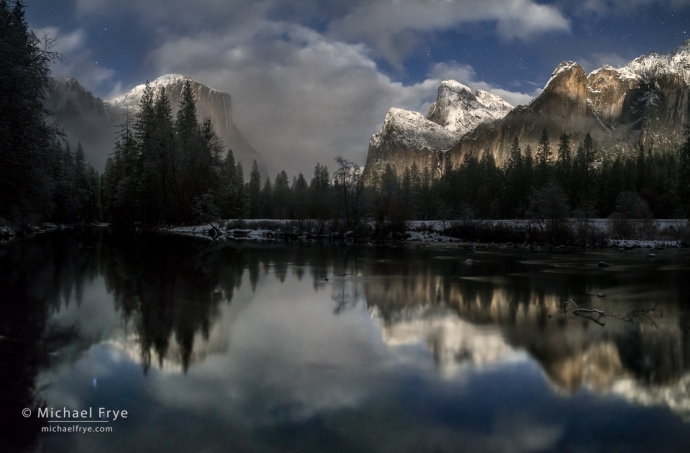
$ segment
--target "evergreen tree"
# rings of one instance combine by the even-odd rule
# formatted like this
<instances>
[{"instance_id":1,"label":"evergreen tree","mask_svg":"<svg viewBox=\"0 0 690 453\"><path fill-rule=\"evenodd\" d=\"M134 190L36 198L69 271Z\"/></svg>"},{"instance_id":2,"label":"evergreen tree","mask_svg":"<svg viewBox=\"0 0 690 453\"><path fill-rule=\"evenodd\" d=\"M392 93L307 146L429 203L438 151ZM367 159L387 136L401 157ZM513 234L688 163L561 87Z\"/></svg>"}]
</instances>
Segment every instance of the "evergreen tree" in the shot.
<instances>
[{"instance_id":1,"label":"evergreen tree","mask_svg":"<svg viewBox=\"0 0 690 453\"><path fill-rule=\"evenodd\" d=\"M683 210L686 218L690 218L690 123L685 125L684 134L684 140L680 147L678 155L678 195L681 201Z\"/></svg>"},{"instance_id":2,"label":"evergreen tree","mask_svg":"<svg viewBox=\"0 0 690 453\"><path fill-rule=\"evenodd\" d=\"M235 175L235 192L237 193L235 213L234 217L241 220L249 217L251 208L248 190L248 186L244 182L244 174L241 161L237 163Z\"/></svg>"},{"instance_id":3,"label":"evergreen tree","mask_svg":"<svg viewBox=\"0 0 690 453\"><path fill-rule=\"evenodd\" d=\"M250 201L250 214L251 218L259 218L261 214L260 192L261 190L261 177L258 166L257 161L254 159L252 166L248 188Z\"/></svg>"},{"instance_id":4,"label":"evergreen tree","mask_svg":"<svg viewBox=\"0 0 690 453\"><path fill-rule=\"evenodd\" d=\"M18 222L23 221L32 222L49 216L53 208L54 166L60 164L61 154L54 145L58 131L49 119L49 113L44 106L45 93L50 83L50 64L59 56L50 50L52 42L48 40L41 42L29 26L25 18L23 1L0 0L0 138L0 217Z\"/></svg>"},{"instance_id":5,"label":"evergreen tree","mask_svg":"<svg viewBox=\"0 0 690 453\"><path fill-rule=\"evenodd\" d=\"M302 220L308 218L308 184L302 173L300 172L296 179L292 189L294 203L293 204L293 214L295 218Z\"/></svg>"},{"instance_id":6,"label":"evergreen tree","mask_svg":"<svg viewBox=\"0 0 690 453\"><path fill-rule=\"evenodd\" d=\"M552 161L552 154L551 147L547 131L544 127L540 140L539 139L536 156L535 188L540 189L550 178L550 169L549 167Z\"/></svg>"},{"instance_id":7,"label":"evergreen tree","mask_svg":"<svg viewBox=\"0 0 690 453\"><path fill-rule=\"evenodd\" d=\"M558 153L557 157L556 176L557 181L568 195L571 190L572 162L572 155L570 135L564 132L559 139Z\"/></svg>"},{"instance_id":8,"label":"evergreen tree","mask_svg":"<svg viewBox=\"0 0 690 453\"><path fill-rule=\"evenodd\" d=\"M314 170L314 176L311 181L309 189L311 202L310 212L313 218L323 221L330 217L330 208L329 204L330 200L330 175L327 166L317 163Z\"/></svg>"},{"instance_id":9,"label":"evergreen tree","mask_svg":"<svg viewBox=\"0 0 690 453\"><path fill-rule=\"evenodd\" d=\"M290 207L288 204L290 197L289 179L285 171L281 171L275 178L273 188L273 195L272 199L274 208L274 218L283 219L288 218L288 214L290 211Z\"/></svg>"},{"instance_id":10,"label":"evergreen tree","mask_svg":"<svg viewBox=\"0 0 690 453\"><path fill-rule=\"evenodd\" d=\"M273 218L274 213L273 194L273 190L272 185L269 178L266 178L266 181L260 194L260 204L262 210L260 214L261 218L269 219Z\"/></svg>"}]
</instances>

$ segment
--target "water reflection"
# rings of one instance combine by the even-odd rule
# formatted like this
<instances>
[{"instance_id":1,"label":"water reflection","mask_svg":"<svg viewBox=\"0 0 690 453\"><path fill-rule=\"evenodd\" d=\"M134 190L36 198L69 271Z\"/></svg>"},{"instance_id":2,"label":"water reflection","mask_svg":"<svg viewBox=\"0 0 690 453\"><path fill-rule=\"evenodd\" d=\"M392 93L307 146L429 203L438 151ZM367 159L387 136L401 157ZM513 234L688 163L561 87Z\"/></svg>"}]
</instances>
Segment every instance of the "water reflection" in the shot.
<instances>
[{"instance_id":1,"label":"water reflection","mask_svg":"<svg viewBox=\"0 0 690 453\"><path fill-rule=\"evenodd\" d=\"M18 409L42 405L80 407L116 404L131 411L133 419L118 426L118 435L107 439L69 436L40 438L49 451L139 451L143 450L272 451L559 451L601 445L641 452L653 445L667 451L687 446L690 421L690 355L687 256L674 250L661 251L651 264L642 254L604 254L612 268L597 269L597 253L561 255L534 254L529 252L350 247L324 244L269 244L214 242L158 235L113 235L102 229L44 235L0 249L0 285L11 302L2 304L2 337L26 339L12 351L0 340L3 363L16 364L3 372L3 415L16 426ZM605 326L562 312L562 302L571 298L580 306L596 306L620 316L605 318ZM7 434L7 451L31 450L41 429L29 419L22 427L27 434ZM627 427L630 420L650 420L663 438L638 439ZM663 317L619 315L656 302ZM464 264L471 255L475 265Z\"/></svg>"},{"instance_id":2,"label":"water reflection","mask_svg":"<svg viewBox=\"0 0 690 453\"><path fill-rule=\"evenodd\" d=\"M557 391L572 395L583 386L601 393L616 392L637 403L668 406L690 422L690 318L687 305L688 283L683 277L671 275L651 266L628 266L629 272L616 271L591 273L592 278L581 278L591 270L593 258L568 255L528 263L506 260L500 256L484 255L484 266L492 275L485 277L474 276L479 272L464 270L457 262L454 270L442 270L432 261L419 261L415 267L415 275L404 271L405 279L390 276L365 283L366 303L373 315L381 320L384 340L390 345L424 343L431 350L439 368L446 374L452 374L454 369L508 360L518 351L524 351L538 361ZM599 306L610 313L599 326L590 319L562 313L563 301L574 298L582 306ZM658 306L654 313L631 315L634 308ZM595 288L607 288L612 297L594 298ZM569 272L553 276L550 270L568 267ZM524 273L524 264L535 266L531 273ZM668 252L669 259L677 258Z\"/></svg>"}]
</instances>

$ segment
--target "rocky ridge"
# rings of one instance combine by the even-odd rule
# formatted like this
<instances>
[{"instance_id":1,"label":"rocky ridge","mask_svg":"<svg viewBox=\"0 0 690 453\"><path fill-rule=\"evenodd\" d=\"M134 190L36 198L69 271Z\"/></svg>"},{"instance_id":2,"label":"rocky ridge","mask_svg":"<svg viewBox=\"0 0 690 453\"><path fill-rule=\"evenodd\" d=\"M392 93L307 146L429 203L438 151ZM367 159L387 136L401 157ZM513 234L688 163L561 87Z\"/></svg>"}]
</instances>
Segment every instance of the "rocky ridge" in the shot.
<instances>
[{"instance_id":1,"label":"rocky ridge","mask_svg":"<svg viewBox=\"0 0 690 453\"><path fill-rule=\"evenodd\" d=\"M185 82L189 81L196 100L197 111L200 121L206 118L210 118L215 131L223 141L226 149L232 149L236 160L242 161L247 172L251 167L253 160L257 160L262 175L268 175L263 158L252 146L242 134L234 122L231 105L231 96L227 93L210 87L183 75L175 74L166 74L149 83L156 93L161 88L165 88L168 97L174 114L178 111L181 94ZM137 109L145 88L145 84L141 84L124 94L108 100L108 104L120 110L127 109L133 111Z\"/></svg>"},{"instance_id":2,"label":"rocky ridge","mask_svg":"<svg viewBox=\"0 0 690 453\"><path fill-rule=\"evenodd\" d=\"M106 100L101 99L85 88L75 78L54 78L50 87L46 99L46 106L63 128L68 141L74 146L78 140L82 142L88 159L98 171L103 171L107 157L112 151L117 125L123 122L123 114L127 111L133 112L137 109L146 85L139 85L122 95ZM256 159L262 174L268 175L263 158L240 132L233 120L230 95L224 92L207 86L183 75L169 74L160 77L150 83L154 90L165 87L174 115L178 108L184 82L189 80L196 99L199 120L210 118L217 134L223 141L226 149L232 149L236 159L242 162L247 170L251 167L252 161Z\"/></svg>"},{"instance_id":3,"label":"rocky ridge","mask_svg":"<svg viewBox=\"0 0 690 453\"><path fill-rule=\"evenodd\" d=\"M506 111L504 105L489 116L490 109L470 109L470 102L456 101L455 105L463 105L458 110L461 114L443 112L445 99L450 99L451 85L439 87L439 98L444 91L444 99L432 105L427 118L461 135L451 148L426 146L423 151L403 147L394 138L385 134L386 126L370 140L367 173L381 168L387 163L394 164L399 173L414 161L431 169L436 176L442 174L449 163L460 162L465 154L472 153L478 156L486 152L491 152L499 165L503 164L509 154L510 145L515 137L519 138L523 151L528 143L535 152L543 129L547 130L553 145L562 133L569 133L575 148L588 132L601 148L634 151L641 145L652 150L672 149L682 138L683 126L690 118L690 39L669 55L654 53L636 58L621 69L606 65L588 74L577 62L567 61L558 65L541 93L529 104ZM397 137L418 134L419 128L413 128L408 131L398 131ZM462 93L471 93L467 90L455 90L455 95L459 100ZM475 117L477 121L463 121L457 118Z\"/></svg>"},{"instance_id":4,"label":"rocky ridge","mask_svg":"<svg viewBox=\"0 0 690 453\"><path fill-rule=\"evenodd\" d=\"M394 107L388 111L381 130L372 136L369 142L369 151L365 173L367 178L375 171L381 171L386 163L392 163L399 173L416 163L420 169L427 168L436 176L440 175L445 165L445 152L457 144L462 135L475 128L478 124L500 119L512 109L511 105L498 96L482 90L472 92L470 88L454 80L444 80L439 86L436 101L432 104L426 117L419 113Z\"/></svg>"}]
</instances>

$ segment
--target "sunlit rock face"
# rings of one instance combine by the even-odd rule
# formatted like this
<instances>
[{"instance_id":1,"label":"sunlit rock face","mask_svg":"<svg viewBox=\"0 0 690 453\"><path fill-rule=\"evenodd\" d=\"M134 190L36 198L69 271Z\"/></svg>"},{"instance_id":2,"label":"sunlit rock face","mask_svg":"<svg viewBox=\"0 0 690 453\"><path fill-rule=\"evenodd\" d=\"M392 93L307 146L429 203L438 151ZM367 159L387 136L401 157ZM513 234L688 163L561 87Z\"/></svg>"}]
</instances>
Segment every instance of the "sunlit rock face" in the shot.
<instances>
[{"instance_id":1,"label":"sunlit rock face","mask_svg":"<svg viewBox=\"0 0 690 453\"><path fill-rule=\"evenodd\" d=\"M253 160L257 160L262 174L266 175L265 163L261 155L256 151L239 130L233 121L233 117L230 94L207 86L185 76L176 74L169 74L160 77L150 83L156 93L160 88L164 88L171 105L174 115L179 108L182 90L186 81L189 81L196 100L197 113L200 122L207 118L211 120L215 131L223 141L226 149L232 149L236 160L242 161L245 168L250 170ZM127 93L111 99L107 102L112 106L124 110L136 111L144 91L145 85L138 85Z\"/></svg>"},{"instance_id":2,"label":"sunlit rock face","mask_svg":"<svg viewBox=\"0 0 690 453\"><path fill-rule=\"evenodd\" d=\"M520 106L514 109L501 120L480 125L474 130L464 135L460 141L449 153L451 162L461 162L465 154L470 153L479 156L486 152L492 153L499 165L505 164L510 152L510 147L515 137L519 140L524 152L528 143L535 153L544 128L549 135L554 151L559 136L564 132L571 133L575 144L584 137L587 131L597 131L602 127L590 112L587 83L587 76L583 68L575 62L564 62L557 67L541 93L527 106Z\"/></svg>"},{"instance_id":3,"label":"sunlit rock face","mask_svg":"<svg viewBox=\"0 0 690 453\"><path fill-rule=\"evenodd\" d=\"M570 61L559 64L541 93L528 105L506 110L506 106L495 100L493 109L457 109L462 115L446 112L443 107L453 98L458 105L472 105L473 98L480 99L479 94L442 85L439 89L439 99L432 105L427 118L447 128L454 128L461 136L451 148L429 146L424 150L429 156L436 152L434 160L418 160L426 164L435 176L441 176L449 164L457 165L469 152L478 157L487 152L492 153L498 165L505 165L513 140L517 137L524 152L528 143L535 153L543 130L547 130L554 152L561 134L568 133L574 150L589 132L598 146L605 150L615 145L621 150L636 151L640 145L653 150L669 150L682 140L683 126L690 118L690 40L671 53L640 56L621 69L606 65L587 74L578 63ZM398 149L393 149L387 154L379 153L379 148L370 141L368 165L375 164L379 169L387 163L395 164L399 174L410 159L398 159Z\"/></svg>"},{"instance_id":4,"label":"sunlit rock face","mask_svg":"<svg viewBox=\"0 0 690 453\"><path fill-rule=\"evenodd\" d=\"M373 173L382 171L386 164L391 164L399 174L416 163L421 172L425 169L433 176L440 176L446 165L444 153L458 143L461 136L481 123L503 118L513 107L499 97L482 90L471 91L467 86L453 80L445 80L439 86L436 101L432 104L426 117L418 113L398 108L391 108L387 114L381 131L373 135L370 140L365 174L367 178Z\"/></svg>"}]
</instances>

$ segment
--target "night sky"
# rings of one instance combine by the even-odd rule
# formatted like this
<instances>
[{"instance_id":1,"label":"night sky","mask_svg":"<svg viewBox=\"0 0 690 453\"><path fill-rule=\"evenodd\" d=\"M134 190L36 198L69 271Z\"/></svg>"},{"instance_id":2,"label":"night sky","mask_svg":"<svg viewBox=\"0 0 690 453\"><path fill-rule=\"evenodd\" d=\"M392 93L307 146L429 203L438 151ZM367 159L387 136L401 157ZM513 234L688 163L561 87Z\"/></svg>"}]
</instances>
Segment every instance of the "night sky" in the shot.
<instances>
[{"instance_id":1,"label":"night sky","mask_svg":"<svg viewBox=\"0 0 690 453\"><path fill-rule=\"evenodd\" d=\"M28 22L38 34L45 32L57 39L56 48L65 58L53 68L54 76L73 76L94 93L106 99L166 73L180 73L232 94L235 121L254 147L270 159L269 170L274 173L284 168L291 175L299 171L309 174L317 161L334 167L333 159L340 154L363 165L370 136L379 129L389 107L396 106L426 113L441 80L452 78L473 88L489 89L515 105L526 103L538 94L560 61L575 60L589 72L604 64L621 65L650 51L671 52L690 37L690 0L427 0L65 0L26 0Z\"/></svg>"}]
</instances>

